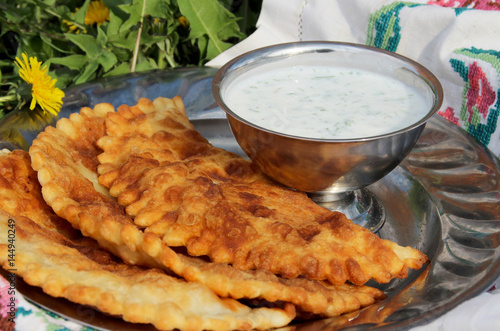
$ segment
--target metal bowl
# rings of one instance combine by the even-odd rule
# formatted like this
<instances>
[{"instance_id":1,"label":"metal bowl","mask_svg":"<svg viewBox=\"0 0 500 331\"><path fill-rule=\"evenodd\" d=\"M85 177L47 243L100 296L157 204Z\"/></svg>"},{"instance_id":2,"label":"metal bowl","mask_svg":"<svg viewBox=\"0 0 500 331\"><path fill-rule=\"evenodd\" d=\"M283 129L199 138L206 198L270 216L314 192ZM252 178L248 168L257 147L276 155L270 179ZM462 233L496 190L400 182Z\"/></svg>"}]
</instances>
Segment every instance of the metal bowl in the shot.
<instances>
[{"instance_id":1,"label":"metal bowl","mask_svg":"<svg viewBox=\"0 0 500 331\"><path fill-rule=\"evenodd\" d=\"M438 79L425 67L405 57L380 49L363 45L334 42L295 42L275 45L254 50L233 59L219 69L215 75L212 86L213 96L218 105L225 111L235 138L246 154L270 177L283 184L301 191L318 193L339 194L363 188L379 180L395 168L409 153L418 139L426 123L438 110L442 103L443 93ZM250 122L238 115L238 110L229 108L225 99L225 92L235 79L243 74L261 71L271 67L301 64L303 58L305 66L309 63L332 66L341 66L374 71L398 79L401 83L412 86L420 91L429 105L427 114L419 121L397 131L370 137L347 139L322 139L302 137L276 132L259 126Z\"/></svg>"}]
</instances>

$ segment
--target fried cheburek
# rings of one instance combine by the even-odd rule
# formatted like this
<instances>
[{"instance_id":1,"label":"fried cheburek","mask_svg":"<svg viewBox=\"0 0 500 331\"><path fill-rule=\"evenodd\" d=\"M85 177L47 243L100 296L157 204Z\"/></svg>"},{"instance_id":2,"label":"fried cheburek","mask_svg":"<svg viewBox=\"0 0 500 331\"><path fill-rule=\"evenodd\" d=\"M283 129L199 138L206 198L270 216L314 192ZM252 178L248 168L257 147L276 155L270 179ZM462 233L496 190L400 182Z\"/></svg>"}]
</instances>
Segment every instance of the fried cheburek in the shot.
<instances>
[{"instance_id":1,"label":"fried cheburek","mask_svg":"<svg viewBox=\"0 0 500 331\"><path fill-rule=\"evenodd\" d=\"M97 240L101 246L112 252L128 263L168 269L187 280L203 283L222 297L262 299L272 302L280 301L293 303L302 310L323 316L334 316L361 308L384 298L384 293L377 289L366 286L355 286L351 284L332 285L327 282L319 282L301 278L293 279L284 279L264 270L239 270L227 264L210 263L203 260L177 253L162 242L161 237L151 232L145 232L126 215L123 208L109 195L107 189L98 183L97 167L99 163L97 157L102 151L96 144L97 140L105 135L105 117L109 114L114 115L114 108L108 104L98 104L93 109L83 108L79 114L72 114L69 119L62 119L57 122L56 127L49 127L36 138L30 150L33 168L38 171L38 177L42 185L44 198L59 216L67 220L84 234ZM162 107L175 105L168 99L158 99ZM189 133L197 136L200 142L206 145L206 141L197 133ZM172 152L160 152L167 158L172 156Z\"/></svg>"},{"instance_id":2,"label":"fried cheburek","mask_svg":"<svg viewBox=\"0 0 500 331\"><path fill-rule=\"evenodd\" d=\"M148 269L119 262L108 253L100 249L97 243L89 238L78 236L78 231L74 230L71 236L67 236L68 230L59 233L60 224L64 222L50 210L43 200L36 174L32 169L28 153L24 151L14 151L9 154L0 156L0 195L4 197L11 196L10 200L0 200L0 264L6 269L10 269L7 257L9 224L16 234L15 245L16 249L15 272L29 284L41 287L46 293L55 297L63 297L77 303L92 306L108 314L120 316L127 321L137 323L151 323L156 327L163 330L179 328L183 330L198 330L211 329L218 330L249 329L264 329L285 325L295 316L293 306L285 306L286 310L274 308L250 308L233 299L219 297L205 286L197 282L189 282L167 275L164 271L157 269ZM39 208L37 214L34 208Z\"/></svg>"},{"instance_id":3,"label":"fried cheburek","mask_svg":"<svg viewBox=\"0 0 500 331\"><path fill-rule=\"evenodd\" d=\"M126 212L145 233L155 233L167 246L185 246L190 255L198 256L207 255L213 262L230 264L241 270L261 269L290 278L301 276L317 280L328 280L334 284L342 284L348 281L360 285L372 279L380 283L388 283L392 278L406 278L409 268L419 269L428 258L419 251L410 247L402 247L391 241L381 239L369 231L347 219L343 214L322 208L309 199L306 194L286 188L270 180L251 162L237 155L213 146L196 132L186 116L181 98L177 97L172 100L161 98L151 101L142 98L134 107L121 106L116 113L109 113L106 120L106 135L97 142L104 152L98 158L101 164L98 169L100 175L99 182L109 188L111 194L126 208Z\"/></svg>"}]
</instances>

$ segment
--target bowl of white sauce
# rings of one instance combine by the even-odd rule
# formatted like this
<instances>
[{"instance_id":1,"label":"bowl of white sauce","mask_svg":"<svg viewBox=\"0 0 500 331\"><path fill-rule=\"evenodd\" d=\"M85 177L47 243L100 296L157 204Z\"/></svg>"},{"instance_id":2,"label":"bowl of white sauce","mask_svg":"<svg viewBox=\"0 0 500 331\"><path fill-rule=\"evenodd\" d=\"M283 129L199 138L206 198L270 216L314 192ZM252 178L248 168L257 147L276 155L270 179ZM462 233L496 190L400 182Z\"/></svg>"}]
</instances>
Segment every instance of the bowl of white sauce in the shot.
<instances>
[{"instance_id":1,"label":"bowl of white sauce","mask_svg":"<svg viewBox=\"0 0 500 331\"><path fill-rule=\"evenodd\" d=\"M363 188L379 180L395 168L409 153L417 141L426 123L439 109L442 103L443 91L438 79L426 68L418 63L395 53L364 45L335 42L297 42L269 46L251 51L233 59L220 68L214 77L212 88L215 101L225 111L235 138L244 151L268 176L285 185L306 192L324 192L341 193Z\"/></svg>"}]
</instances>

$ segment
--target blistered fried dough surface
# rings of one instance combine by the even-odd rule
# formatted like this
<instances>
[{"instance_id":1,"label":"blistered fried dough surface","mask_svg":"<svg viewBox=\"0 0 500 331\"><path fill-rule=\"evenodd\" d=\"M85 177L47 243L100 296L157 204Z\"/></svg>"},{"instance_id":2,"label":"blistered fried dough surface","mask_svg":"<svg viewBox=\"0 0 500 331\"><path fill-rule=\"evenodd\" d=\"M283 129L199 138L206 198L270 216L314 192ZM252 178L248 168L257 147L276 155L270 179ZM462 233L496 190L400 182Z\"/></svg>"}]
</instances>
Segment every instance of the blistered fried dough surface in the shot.
<instances>
[{"instance_id":1,"label":"blistered fried dough surface","mask_svg":"<svg viewBox=\"0 0 500 331\"><path fill-rule=\"evenodd\" d=\"M11 151L5 150L0 152L0 209L14 215L23 215L33 220L42 227L55 230L64 234L69 237L75 237L82 236L69 224L64 220L59 218L45 202L42 197L41 192L41 187L38 181L36 172L31 167L29 153L19 150Z\"/></svg>"},{"instance_id":2,"label":"blistered fried dough surface","mask_svg":"<svg viewBox=\"0 0 500 331\"><path fill-rule=\"evenodd\" d=\"M419 269L428 258L417 250L380 239L369 231L353 223L342 214L321 208L304 194L285 188L270 181L250 162L231 153L214 147L202 139L189 140L189 137L197 137L186 116L181 114L183 108L181 100L156 99L154 103L143 99L137 106L121 108L106 121L107 135L97 142L104 151L99 157L100 184L110 187L111 193L134 219L136 225L161 237L164 243L171 246L185 246L191 255L208 255L214 262L229 263L241 270L263 269L292 279L301 275L311 279L322 280L327 279L335 284L341 284L348 280L355 284L363 284L371 278L383 284L395 277L400 278L406 277L409 268ZM128 148L120 149L126 143Z\"/></svg>"},{"instance_id":3,"label":"blistered fried dough surface","mask_svg":"<svg viewBox=\"0 0 500 331\"><path fill-rule=\"evenodd\" d=\"M16 151L0 157L0 162L3 166L0 181L11 183L0 187L0 195L13 197L10 203L0 200L0 249L1 253L0 262L4 268L9 269L8 262L7 243L9 224L16 230L16 273L31 285L42 287L46 293L55 297L63 297L77 303L95 307L108 314L120 316L127 321L137 323L151 323L159 329L168 330L178 328L185 330L196 330L211 329L216 330L251 329L256 328L263 329L287 324L293 317L293 307L288 307L289 311L263 308L252 309L232 299L220 299L210 289L198 282L188 282L168 275L157 269L147 269L125 264L99 248L96 242L89 238L74 235L72 239L57 230L60 221L45 203L42 197L35 173L31 168L29 156L25 151ZM32 208L25 209L20 207L40 207L38 215L32 214Z\"/></svg>"},{"instance_id":4,"label":"blistered fried dough surface","mask_svg":"<svg viewBox=\"0 0 500 331\"><path fill-rule=\"evenodd\" d=\"M71 223L74 228L81 230L83 234L97 240L101 246L130 263L157 266L152 259L126 246L123 240L112 241L108 239L107 235L112 233L122 226L130 224L130 220L123 212L123 208L116 204L105 187L99 184L96 172L98 163L97 156L101 151L96 144L97 139L103 136L105 132L104 122L107 113L114 112L114 108L108 104L100 104L95 106L93 110L89 108L82 108L80 113L72 114L69 118L64 118L58 121L55 128L49 126L37 136L30 148L30 154L33 168L37 173L38 179L42 187L43 198L56 214Z\"/></svg>"},{"instance_id":5,"label":"blistered fried dough surface","mask_svg":"<svg viewBox=\"0 0 500 331\"><path fill-rule=\"evenodd\" d=\"M28 218L10 216L0 210L0 227L3 238L7 238L7 230L8 218L15 221L17 234L16 243L16 273L31 285L40 287L48 294L55 297L63 297L77 303L92 306L108 314L120 316L127 321L137 323L152 323L157 329L168 330L178 328L184 330L202 330L265 329L288 324L293 316L293 308L290 313L279 309L258 308L252 309L232 299L221 299L201 283L189 282L174 278L157 269L145 269L116 262L104 251L74 242L38 226ZM1 253L0 262L7 269L7 247L4 241L0 246Z\"/></svg>"},{"instance_id":6,"label":"blistered fried dough surface","mask_svg":"<svg viewBox=\"0 0 500 331\"><path fill-rule=\"evenodd\" d=\"M339 285L334 285L326 281L315 281L303 278L285 279L263 270L257 270L243 271L226 264L207 263L199 259L182 256L182 264L184 269L183 276L188 280L201 282L208 285L217 293L222 296L228 296L240 299L249 298L261 298L271 302L280 301L291 302L304 311L324 317L332 317L357 310L370 305L387 297L381 290L367 286L358 286L346 283Z\"/></svg>"},{"instance_id":7,"label":"blistered fried dough surface","mask_svg":"<svg viewBox=\"0 0 500 331\"><path fill-rule=\"evenodd\" d=\"M243 271L235 269L229 265L215 264L178 254L164 244L159 236L151 232L145 233L134 224L117 202L105 194L106 189L96 182L97 174L94 167L88 169L80 164L94 165L97 160L95 142L100 138L99 134L89 134L70 139L72 132L98 132L102 135L104 126L103 115L114 110L108 105L97 105L93 110L83 109L82 114L71 116L69 122L63 119L63 125L57 124L57 129L49 129L39 135L30 150L33 167L37 170L43 189L44 198L58 215L66 219L85 234L97 240L101 246L105 247L129 263L166 267L187 280L200 282L206 285L220 295L236 298L260 298L270 301L281 301L290 302L298 306L303 310L326 316L333 316L358 309L381 299L384 295L381 291L363 286L358 292L356 287L347 284L318 291L309 289L317 286L314 281L304 280L311 283L307 288L279 278L269 272L261 271ZM73 143L74 139L84 139L91 150L86 152L77 150ZM66 151L68 156L81 153L73 158L59 155L61 150ZM87 126L97 126L91 130Z\"/></svg>"}]
</instances>

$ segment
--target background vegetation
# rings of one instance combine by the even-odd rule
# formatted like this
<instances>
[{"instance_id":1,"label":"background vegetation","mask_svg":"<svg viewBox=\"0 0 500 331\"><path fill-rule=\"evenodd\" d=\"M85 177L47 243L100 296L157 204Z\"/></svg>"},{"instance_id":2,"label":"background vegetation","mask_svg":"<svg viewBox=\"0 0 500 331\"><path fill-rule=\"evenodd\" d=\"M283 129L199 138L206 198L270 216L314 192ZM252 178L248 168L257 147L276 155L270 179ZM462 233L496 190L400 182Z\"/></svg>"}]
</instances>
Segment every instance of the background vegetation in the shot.
<instances>
[{"instance_id":1,"label":"background vegetation","mask_svg":"<svg viewBox=\"0 0 500 331\"><path fill-rule=\"evenodd\" d=\"M14 62L23 52L35 57L49 67L49 75L57 80L56 87L63 89L68 86L79 84L102 77L140 71L173 67L202 65L247 36L254 30L261 6L261 0L100 0L110 14L103 19L104 10L98 10L96 17L85 17L92 0L29 0L9 1L1 0L0 8L0 117L14 109L22 97L19 93L21 81Z\"/></svg>"}]
</instances>

